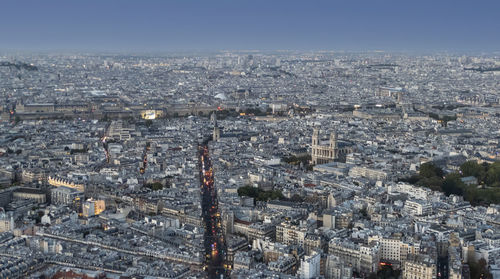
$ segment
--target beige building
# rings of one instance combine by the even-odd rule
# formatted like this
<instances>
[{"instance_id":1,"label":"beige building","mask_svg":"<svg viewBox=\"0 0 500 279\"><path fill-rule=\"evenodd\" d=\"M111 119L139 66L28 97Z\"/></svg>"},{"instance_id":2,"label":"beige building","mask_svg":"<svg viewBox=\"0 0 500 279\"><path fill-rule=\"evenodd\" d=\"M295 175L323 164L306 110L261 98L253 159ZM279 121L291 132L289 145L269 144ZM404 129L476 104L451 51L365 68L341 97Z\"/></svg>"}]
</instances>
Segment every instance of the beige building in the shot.
<instances>
[{"instance_id":1,"label":"beige building","mask_svg":"<svg viewBox=\"0 0 500 279\"><path fill-rule=\"evenodd\" d=\"M414 255L410 254L404 262L403 267L403 279L435 279L437 274L437 268L436 263L434 259L427 255Z\"/></svg>"},{"instance_id":2,"label":"beige building","mask_svg":"<svg viewBox=\"0 0 500 279\"><path fill-rule=\"evenodd\" d=\"M325 243L319 234L310 233L308 234L307 234L304 240L304 246L305 254L307 255L311 255L315 253L315 252L319 250L323 250Z\"/></svg>"},{"instance_id":3,"label":"beige building","mask_svg":"<svg viewBox=\"0 0 500 279\"><path fill-rule=\"evenodd\" d=\"M41 170L31 170L23 169L22 174L22 180L24 183L28 183L41 181L45 180L46 176L45 172Z\"/></svg>"},{"instance_id":4,"label":"beige building","mask_svg":"<svg viewBox=\"0 0 500 279\"><path fill-rule=\"evenodd\" d=\"M103 200L93 200L91 199L85 202L84 203L82 207L83 215L83 216L88 217L94 216L98 215L105 210L105 201Z\"/></svg>"},{"instance_id":5,"label":"beige building","mask_svg":"<svg viewBox=\"0 0 500 279\"><path fill-rule=\"evenodd\" d=\"M13 231L14 229L14 221L12 213L7 213L2 209L0 209L0 233L4 232Z\"/></svg>"},{"instance_id":6,"label":"beige building","mask_svg":"<svg viewBox=\"0 0 500 279\"><path fill-rule=\"evenodd\" d=\"M36 201L38 203L45 203L46 201L46 195L42 190L33 188L19 188L13 192L13 198L20 199L28 199Z\"/></svg>"},{"instance_id":7,"label":"beige building","mask_svg":"<svg viewBox=\"0 0 500 279\"><path fill-rule=\"evenodd\" d=\"M367 245L363 244L358 244L338 238L335 238L330 241L328 249L329 253L339 258L343 262L353 268L353 271L359 272L364 274L368 274L373 272L377 272L378 270L380 258L380 251L379 246L377 242L373 242Z\"/></svg>"},{"instance_id":8,"label":"beige building","mask_svg":"<svg viewBox=\"0 0 500 279\"><path fill-rule=\"evenodd\" d=\"M241 220L233 220L233 232L241 234L247 236L249 243L255 239L263 239L268 238L275 239L275 229L273 225L264 223L254 223L248 222Z\"/></svg>"},{"instance_id":9,"label":"beige building","mask_svg":"<svg viewBox=\"0 0 500 279\"><path fill-rule=\"evenodd\" d=\"M23 113L50 113L55 111L55 105L52 103L32 103L30 104L17 104L16 107L16 112Z\"/></svg>"},{"instance_id":10,"label":"beige building","mask_svg":"<svg viewBox=\"0 0 500 279\"><path fill-rule=\"evenodd\" d=\"M314 128L312 138L312 153L311 155L313 164L323 164L339 160L344 161L346 154L347 154L352 152L352 148L348 146L343 142L338 142L337 138L337 134L333 131L330 135L329 143L325 145L320 142L319 132L319 128Z\"/></svg>"},{"instance_id":11,"label":"beige building","mask_svg":"<svg viewBox=\"0 0 500 279\"><path fill-rule=\"evenodd\" d=\"M407 255L412 254L418 254L420 249L420 242L412 242L404 240L399 235L394 235L390 237L381 237L383 238L375 237L370 237L367 242L378 241L380 248L380 257L381 261L389 261L395 263L400 263L406 259Z\"/></svg>"},{"instance_id":12,"label":"beige building","mask_svg":"<svg viewBox=\"0 0 500 279\"><path fill-rule=\"evenodd\" d=\"M72 204L74 200L78 197L83 198L83 193L79 191L74 188L70 188L63 186L62 186L51 189L51 203L54 204L58 205L63 204L68 205Z\"/></svg>"},{"instance_id":13,"label":"beige building","mask_svg":"<svg viewBox=\"0 0 500 279\"><path fill-rule=\"evenodd\" d=\"M365 167L354 166L356 167L352 167L349 171L349 175L352 177L362 177L366 178L370 180L384 181L387 180L388 176L387 172L378 169L374 169Z\"/></svg>"},{"instance_id":14,"label":"beige building","mask_svg":"<svg viewBox=\"0 0 500 279\"><path fill-rule=\"evenodd\" d=\"M304 226L300 226L299 224L294 224L288 221L284 221L276 226L276 241L288 245L297 244L304 247L305 238L308 232L308 227Z\"/></svg>"},{"instance_id":15,"label":"beige building","mask_svg":"<svg viewBox=\"0 0 500 279\"><path fill-rule=\"evenodd\" d=\"M53 186L58 187L65 186L63 187L73 188L81 192L83 192L85 191L85 187L83 184L75 183L66 179L62 178L53 177L49 176L47 181L48 183L49 184Z\"/></svg>"}]
</instances>

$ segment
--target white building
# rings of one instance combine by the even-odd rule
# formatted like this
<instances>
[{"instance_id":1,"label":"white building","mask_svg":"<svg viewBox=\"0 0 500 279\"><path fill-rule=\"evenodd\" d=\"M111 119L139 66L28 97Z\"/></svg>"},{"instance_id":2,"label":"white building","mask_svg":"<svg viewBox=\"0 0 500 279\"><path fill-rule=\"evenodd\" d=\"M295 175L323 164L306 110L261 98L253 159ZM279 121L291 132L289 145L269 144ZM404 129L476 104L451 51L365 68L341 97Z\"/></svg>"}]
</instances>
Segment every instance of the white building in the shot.
<instances>
[{"instance_id":1,"label":"white building","mask_svg":"<svg viewBox=\"0 0 500 279\"><path fill-rule=\"evenodd\" d=\"M315 278L319 276L320 274L320 264L321 258L320 254L316 253L315 254L310 256L306 256L301 260L301 264L298 272L298 276L302 279L306 279Z\"/></svg>"},{"instance_id":2,"label":"white building","mask_svg":"<svg viewBox=\"0 0 500 279\"><path fill-rule=\"evenodd\" d=\"M354 177L362 177L375 181L384 181L386 180L388 176L387 172L383 171L379 169L375 169L364 167L363 167L356 166L351 168L349 172L349 176Z\"/></svg>"},{"instance_id":3,"label":"white building","mask_svg":"<svg viewBox=\"0 0 500 279\"><path fill-rule=\"evenodd\" d=\"M428 215L432 213L432 206L429 202L422 200L407 200L405 203L404 207L404 211L409 214L412 215L417 216Z\"/></svg>"},{"instance_id":4,"label":"white building","mask_svg":"<svg viewBox=\"0 0 500 279\"><path fill-rule=\"evenodd\" d=\"M418 254L420 247L420 242L414 243L409 243L404 241L399 237L385 237L378 240L380 247L380 256L381 260L394 261L401 262L406 259L408 254Z\"/></svg>"}]
</instances>

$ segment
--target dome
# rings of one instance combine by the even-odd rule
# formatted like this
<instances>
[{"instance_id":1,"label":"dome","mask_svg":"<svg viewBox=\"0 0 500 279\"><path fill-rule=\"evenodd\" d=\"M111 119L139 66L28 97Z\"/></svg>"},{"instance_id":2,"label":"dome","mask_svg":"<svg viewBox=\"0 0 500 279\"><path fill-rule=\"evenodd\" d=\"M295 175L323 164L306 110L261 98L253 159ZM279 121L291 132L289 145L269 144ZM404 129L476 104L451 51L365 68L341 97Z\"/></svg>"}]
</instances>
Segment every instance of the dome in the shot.
<instances>
[{"instance_id":1,"label":"dome","mask_svg":"<svg viewBox=\"0 0 500 279\"><path fill-rule=\"evenodd\" d=\"M225 94L224 93L220 93L216 95L215 96L216 99L226 100L227 98Z\"/></svg>"}]
</instances>

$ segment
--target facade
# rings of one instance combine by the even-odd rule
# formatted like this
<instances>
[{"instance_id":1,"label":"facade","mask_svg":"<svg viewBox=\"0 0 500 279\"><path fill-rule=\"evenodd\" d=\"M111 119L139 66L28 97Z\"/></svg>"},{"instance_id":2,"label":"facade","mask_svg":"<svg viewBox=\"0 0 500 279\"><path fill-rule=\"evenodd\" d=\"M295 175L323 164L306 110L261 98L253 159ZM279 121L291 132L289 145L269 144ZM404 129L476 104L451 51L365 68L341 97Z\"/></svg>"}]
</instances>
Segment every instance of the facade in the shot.
<instances>
[{"instance_id":1,"label":"facade","mask_svg":"<svg viewBox=\"0 0 500 279\"><path fill-rule=\"evenodd\" d=\"M370 180L379 181L383 181L387 180L388 176L386 172L381 170L364 167L354 166L356 167L352 167L349 171L349 175L353 177L362 177L366 178Z\"/></svg>"},{"instance_id":2,"label":"facade","mask_svg":"<svg viewBox=\"0 0 500 279\"><path fill-rule=\"evenodd\" d=\"M321 258L320 254L316 253L316 254L309 256L305 256L301 261L300 267L297 273L298 273L298 277L302 279L309 279L318 277L320 274L320 264Z\"/></svg>"},{"instance_id":3,"label":"facade","mask_svg":"<svg viewBox=\"0 0 500 279\"><path fill-rule=\"evenodd\" d=\"M419 216L424 215L428 215L432 213L432 206L429 202L422 200L407 200L404 205L404 209L408 214L413 215Z\"/></svg>"},{"instance_id":4,"label":"facade","mask_svg":"<svg viewBox=\"0 0 500 279\"><path fill-rule=\"evenodd\" d=\"M221 215L222 217L222 223L223 233L224 235L231 234L233 233L234 225L234 212L227 210L223 210Z\"/></svg>"},{"instance_id":5,"label":"facade","mask_svg":"<svg viewBox=\"0 0 500 279\"><path fill-rule=\"evenodd\" d=\"M229 264L233 263L235 256L236 252L247 250L248 246L248 244L247 240L243 237L226 237L226 245L227 249L226 262Z\"/></svg>"},{"instance_id":6,"label":"facade","mask_svg":"<svg viewBox=\"0 0 500 279\"><path fill-rule=\"evenodd\" d=\"M11 233L14 229L14 219L12 213L7 213L1 209L0 210L0 233L5 232L11 231Z\"/></svg>"},{"instance_id":7,"label":"facade","mask_svg":"<svg viewBox=\"0 0 500 279\"><path fill-rule=\"evenodd\" d=\"M273 271L287 274L291 274L293 271L297 263L295 257L289 256L280 256L276 261L270 262L268 263L269 270Z\"/></svg>"},{"instance_id":8,"label":"facade","mask_svg":"<svg viewBox=\"0 0 500 279\"><path fill-rule=\"evenodd\" d=\"M63 186L52 189L51 190L51 203L54 204L60 205L61 204L67 205L71 205L75 199L76 198L78 197L83 198L83 193L73 188L65 187L66 186Z\"/></svg>"},{"instance_id":9,"label":"facade","mask_svg":"<svg viewBox=\"0 0 500 279\"><path fill-rule=\"evenodd\" d=\"M253 263L252 255L249 252L245 251L239 251L235 253L233 261L233 270L242 269L249 269L252 267Z\"/></svg>"},{"instance_id":10,"label":"facade","mask_svg":"<svg viewBox=\"0 0 500 279\"><path fill-rule=\"evenodd\" d=\"M323 215L323 227L331 229L334 229L335 227L335 215L329 212Z\"/></svg>"},{"instance_id":11,"label":"facade","mask_svg":"<svg viewBox=\"0 0 500 279\"><path fill-rule=\"evenodd\" d=\"M305 238L304 241L304 248L305 252L307 255L311 255L315 253L315 251L319 250L323 250L324 242L322 238L319 234L308 233Z\"/></svg>"},{"instance_id":12,"label":"facade","mask_svg":"<svg viewBox=\"0 0 500 279\"><path fill-rule=\"evenodd\" d=\"M30 169L32 170L23 169L22 172L22 181L25 183L37 182L45 180L46 176L45 172L41 170L37 169Z\"/></svg>"},{"instance_id":13,"label":"facade","mask_svg":"<svg viewBox=\"0 0 500 279\"><path fill-rule=\"evenodd\" d=\"M263 239L268 238L275 239L275 228L272 224L258 223L252 223L240 220L234 220L233 227L234 233L239 233L245 235L248 239L249 243L255 239Z\"/></svg>"},{"instance_id":14,"label":"facade","mask_svg":"<svg viewBox=\"0 0 500 279\"><path fill-rule=\"evenodd\" d=\"M352 278L352 274L353 272L352 267L346 265L337 257L333 255L328 255L326 260L325 265L324 275L326 279L348 279Z\"/></svg>"},{"instance_id":15,"label":"facade","mask_svg":"<svg viewBox=\"0 0 500 279\"><path fill-rule=\"evenodd\" d=\"M254 223L248 226L248 232L247 236L250 242L251 241L255 239L264 239L267 237L273 239L275 238L275 228L271 224L259 223Z\"/></svg>"},{"instance_id":16,"label":"facade","mask_svg":"<svg viewBox=\"0 0 500 279\"><path fill-rule=\"evenodd\" d=\"M21 188L13 192L13 198L20 199L28 199L36 201L38 203L45 203L46 201L46 195L44 191L38 189L30 188Z\"/></svg>"},{"instance_id":17,"label":"facade","mask_svg":"<svg viewBox=\"0 0 500 279\"><path fill-rule=\"evenodd\" d=\"M17 104L16 107L16 111L22 113L51 113L55 111L55 105L52 103L32 103L30 104Z\"/></svg>"},{"instance_id":18,"label":"facade","mask_svg":"<svg viewBox=\"0 0 500 279\"><path fill-rule=\"evenodd\" d=\"M105 204L104 200L89 200L85 202L84 202L82 207L83 215L83 216L87 217L91 217L97 215L98 215L103 211L105 210Z\"/></svg>"},{"instance_id":19,"label":"facade","mask_svg":"<svg viewBox=\"0 0 500 279\"><path fill-rule=\"evenodd\" d=\"M84 193L85 187L83 184L75 183L71 181L61 178L53 177L49 176L48 179L48 183L53 186L58 187L64 186L66 187L73 188Z\"/></svg>"},{"instance_id":20,"label":"facade","mask_svg":"<svg viewBox=\"0 0 500 279\"><path fill-rule=\"evenodd\" d=\"M380 257L382 261L388 261L400 263L406 259L407 255L412 254L418 254L420 246L420 243L409 243L404 241L399 237L384 237L379 240L380 250Z\"/></svg>"},{"instance_id":21,"label":"facade","mask_svg":"<svg viewBox=\"0 0 500 279\"><path fill-rule=\"evenodd\" d=\"M427 255L409 255L404 263L403 268L403 279L436 279L437 268L436 263L434 259Z\"/></svg>"},{"instance_id":22,"label":"facade","mask_svg":"<svg viewBox=\"0 0 500 279\"><path fill-rule=\"evenodd\" d=\"M359 244L359 245L351 242L342 240L338 238L330 240L329 247L329 253L337 257L346 264L352 266L353 270L354 271L366 274L377 271L378 269L380 258L380 252L379 248L378 243L373 242L369 245Z\"/></svg>"},{"instance_id":23,"label":"facade","mask_svg":"<svg viewBox=\"0 0 500 279\"><path fill-rule=\"evenodd\" d=\"M297 244L303 247L305 240L305 238L309 230L305 227L293 224L289 222L283 222L276 226L276 241L288 245Z\"/></svg>"},{"instance_id":24,"label":"facade","mask_svg":"<svg viewBox=\"0 0 500 279\"><path fill-rule=\"evenodd\" d=\"M329 143L328 145L322 145L320 142L319 129L315 128L313 131L312 140L312 153L311 155L313 164L323 164L331 162L337 160L344 161L346 154L347 154L352 152L352 148L348 146L343 142L338 142L337 138L337 134L334 132L331 133Z\"/></svg>"}]
</instances>

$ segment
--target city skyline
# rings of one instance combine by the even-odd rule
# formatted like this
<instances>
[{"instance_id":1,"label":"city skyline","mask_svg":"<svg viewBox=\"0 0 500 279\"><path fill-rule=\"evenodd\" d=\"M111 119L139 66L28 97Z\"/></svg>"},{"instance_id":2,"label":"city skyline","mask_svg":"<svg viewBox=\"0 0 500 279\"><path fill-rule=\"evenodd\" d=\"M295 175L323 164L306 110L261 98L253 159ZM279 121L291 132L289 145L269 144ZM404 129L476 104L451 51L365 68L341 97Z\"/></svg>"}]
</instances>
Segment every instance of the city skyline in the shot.
<instances>
[{"instance_id":1,"label":"city skyline","mask_svg":"<svg viewBox=\"0 0 500 279\"><path fill-rule=\"evenodd\" d=\"M21 0L0 3L0 278L57 279L61 278L254 279L500 279L500 56L499 19L500 1L399 1L391 0L309 1L149 0L29 1Z\"/></svg>"}]
</instances>

